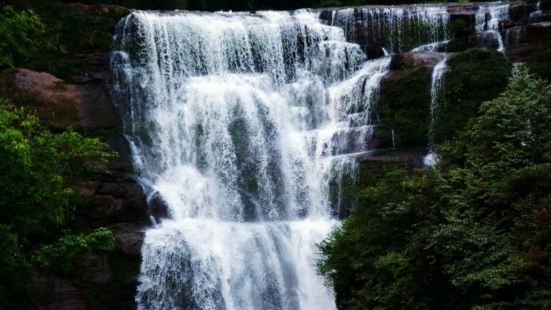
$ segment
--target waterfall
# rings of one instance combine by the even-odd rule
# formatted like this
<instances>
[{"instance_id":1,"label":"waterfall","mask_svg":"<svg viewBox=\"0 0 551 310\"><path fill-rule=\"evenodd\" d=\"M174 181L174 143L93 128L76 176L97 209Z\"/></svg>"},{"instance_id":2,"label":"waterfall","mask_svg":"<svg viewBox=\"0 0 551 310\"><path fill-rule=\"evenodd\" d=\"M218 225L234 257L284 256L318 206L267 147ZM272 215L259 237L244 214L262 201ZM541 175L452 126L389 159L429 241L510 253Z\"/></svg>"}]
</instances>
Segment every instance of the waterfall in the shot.
<instances>
[{"instance_id":1,"label":"waterfall","mask_svg":"<svg viewBox=\"0 0 551 310\"><path fill-rule=\"evenodd\" d=\"M347 39L354 42L364 42L365 46L375 45L395 53L409 50L420 45L427 45L423 49L432 50L444 44L449 38L448 28L449 14L445 5L409 5L383 8L377 7L348 8L332 11L331 24L343 28Z\"/></svg>"},{"instance_id":2,"label":"waterfall","mask_svg":"<svg viewBox=\"0 0 551 310\"><path fill-rule=\"evenodd\" d=\"M431 79L431 88L430 93L431 97L430 108L430 117L431 117L429 125L429 153L425 156L424 161L424 165L428 167L433 167L436 163L437 158L434 147L434 136L435 126L437 119L437 115L436 115L439 96L442 88L444 74L447 69L447 56L443 56L445 57L437 63L433 69Z\"/></svg>"},{"instance_id":3,"label":"waterfall","mask_svg":"<svg viewBox=\"0 0 551 310\"><path fill-rule=\"evenodd\" d=\"M318 14L303 10L295 12L221 13L174 12L170 13L136 11L119 22L112 61L115 79L113 90L133 152L135 167L144 183L167 202L171 216L146 231L142 254L141 272L136 300L140 309L335 309L333 293L316 272L317 244L336 226L340 198L334 187L345 174L354 172L355 162L350 153L364 152L370 148L370 136L374 127L370 122L371 104L376 98L380 81L389 68L390 56L368 61L359 45L346 42L343 29L321 23Z\"/></svg>"},{"instance_id":4,"label":"waterfall","mask_svg":"<svg viewBox=\"0 0 551 310\"><path fill-rule=\"evenodd\" d=\"M509 14L509 9L510 5L508 3L494 2L487 4L480 4L477 12L475 16L475 28L477 32L482 33L491 37L497 40L498 46L497 51L504 52L505 48L503 40L500 31L500 21L508 18Z\"/></svg>"}]
</instances>

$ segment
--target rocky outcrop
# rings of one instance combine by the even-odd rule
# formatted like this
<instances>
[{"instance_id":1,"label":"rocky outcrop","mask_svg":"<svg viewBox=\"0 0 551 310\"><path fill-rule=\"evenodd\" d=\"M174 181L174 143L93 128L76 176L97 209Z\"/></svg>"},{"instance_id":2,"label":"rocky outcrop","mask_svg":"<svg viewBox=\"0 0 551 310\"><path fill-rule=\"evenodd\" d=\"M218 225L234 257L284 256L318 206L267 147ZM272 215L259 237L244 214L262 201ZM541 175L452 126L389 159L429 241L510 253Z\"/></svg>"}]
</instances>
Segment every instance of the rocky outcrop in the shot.
<instances>
[{"instance_id":1,"label":"rocky outcrop","mask_svg":"<svg viewBox=\"0 0 551 310\"><path fill-rule=\"evenodd\" d=\"M107 227L112 231L116 246L114 252L92 257L79 263L76 273L70 276L57 274L36 274L33 279L33 294L37 297L30 301L36 309L135 309L134 299L141 258L140 251L145 229L151 224L145 191L132 174L130 148L122 133L121 122L110 95L109 48L112 36L108 29L114 30L114 23L128 10L114 6L70 4L62 6L67 10L60 17L75 13L75 19L58 21L63 28L73 22L78 23L73 27L89 27L90 36L82 36L82 43L71 39L59 46L59 61L49 61L47 68L59 75L23 68L10 69L0 72L0 96L10 99L11 103L33 111L45 125L56 132L70 127L87 135L98 137L108 144L108 149L117 153L116 157L112 158L105 173L93 176L72 188L82 196L81 203L76 204L75 218L70 228L75 233L87 233L101 227ZM56 19L55 12L47 11L47 18ZM45 10L53 10L51 6L45 5Z\"/></svg>"},{"instance_id":2,"label":"rocky outcrop","mask_svg":"<svg viewBox=\"0 0 551 310\"><path fill-rule=\"evenodd\" d=\"M4 72L4 79L9 88L4 95L24 103L28 107L36 111L41 120L45 120L50 127L57 129L70 127L90 129L107 129L119 127L120 122L110 98L105 76L101 72L94 76L83 76L80 84L68 84L53 75L43 72L37 72L26 69L15 69Z\"/></svg>"},{"instance_id":3,"label":"rocky outcrop","mask_svg":"<svg viewBox=\"0 0 551 310\"><path fill-rule=\"evenodd\" d=\"M385 173L385 167L389 165L395 165L404 168L410 172L414 169L423 167L423 157L426 153L426 148L414 148L412 149L386 150L381 150L360 154L355 156L355 160L363 167L368 169L377 176L383 176Z\"/></svg>"},{"instance_id":4,"label":"rocky outcrop","mask_svg":"<svg viewBox=\"0 0 551 310\"><path fill-rule=\"evenodd\" d=\"M80 210L81 216L90 221L95 221L100 220L106 224L125 222L139 223L143 226L149 222L149 218L147 214L147 206L146 197L142 187L132 175L112 171L97 180L84 182L75 187L82 197L86 198L90 201L89 206L86 210Z\"/></svg>"},{"instance_id":5,"label":"rocky outcrop","mask_svg":"<svg viewBox=\"0 0 551 310\"><path fill-rule=\"evenodd\" d=\"M92 304L103 305L109 308L129 309L134 308L134 299L141 258L140 252L144 237L144 232L149 223L146 198L142 187L130 174L112 171L93 180L84 182L73 188L86 200L77 208L74 227L75 231L89 231L101 226L109 228L112 232L115 239L116 250L109 255L95 256L80 263L75 274L66 278L50 274L36 275L33 280L33 286L36 297L32 302L37 309L90 309Z\"/></svg>"}]
</instances>

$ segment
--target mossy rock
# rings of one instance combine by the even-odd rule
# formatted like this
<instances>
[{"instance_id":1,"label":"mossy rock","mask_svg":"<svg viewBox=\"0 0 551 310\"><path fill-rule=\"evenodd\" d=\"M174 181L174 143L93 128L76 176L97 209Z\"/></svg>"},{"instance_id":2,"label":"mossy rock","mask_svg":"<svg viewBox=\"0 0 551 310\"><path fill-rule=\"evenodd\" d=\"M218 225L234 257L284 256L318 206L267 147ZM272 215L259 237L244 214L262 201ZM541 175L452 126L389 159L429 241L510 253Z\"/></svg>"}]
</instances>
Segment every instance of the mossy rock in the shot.
<instances>
[{"instance_id":1,"label":"mossy rock","mask_svg":"<svg viewBox=\"0 0 551 310\"><path fill-rule=\"evenodd\" d=\"M505 89L512 68L511 64L502 53L487 49L471 49L451 57L448 61L448 69L444 77L442 91L437 104L435 128L435 142L439 143L452 139L463 129L470 119L478 114L480 103L495 98Z\"/></svg>"},{"instance_id":2,"label":"mossy rock","mask_svg":"<svg viewBox=\"0 0 551 310\"><path fill-rule=\"evenodd\" d=\"M380 98L375 110L375 119L377 124L389 127L393 129L395 134L395 147L427 145L428 141L428 127L430 120L430 97L431 71L426 67L420 66L392 73L386 76L382 83Z\"/></svg>"}]
</instances>

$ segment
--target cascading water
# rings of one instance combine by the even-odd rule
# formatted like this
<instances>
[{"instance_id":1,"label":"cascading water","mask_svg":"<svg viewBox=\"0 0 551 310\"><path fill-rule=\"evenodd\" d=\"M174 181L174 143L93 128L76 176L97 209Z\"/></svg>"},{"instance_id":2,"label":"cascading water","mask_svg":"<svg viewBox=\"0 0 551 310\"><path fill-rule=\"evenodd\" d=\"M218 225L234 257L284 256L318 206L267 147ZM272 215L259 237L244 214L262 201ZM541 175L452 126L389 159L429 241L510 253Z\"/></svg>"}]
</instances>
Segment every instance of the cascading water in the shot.
<instances>
[{"instance_id":1,"label":"cascading water","mask_svg":"<svg viewBox=\"0 0 551 310\"><path fill-rule=\"evenodd\" d=\"M477 32L482 33L496 40L497 40L498 46L497 50L504 53L505 47L500 31L500 21L508 18L509 14L510 4L507 3L495 2L492 3L484 4L480 4L477 12L475 16L476 22L475 28Z\"/></svg>"},{"instance_id":2,"label":"cascading water","mask_svg":"<svg viewBox=\"0 0 551 310\"><path fill-rule=\"evenodd\" d=\"M425 157L423 161L425 166L429 167L433 167L436 163L436 155L434 147L434 143L435 127L437 115L436 114L439 95L442 88L443 78L445 73L447 69L447 56L443 56L445 57L437 63L433 69L432 73L431 82L431 89L430 93L431 97L430 110L430 117L431 117L429 125L429 153Z\"/></svg>"},{"instance_id":3,"label":"cascading water","mask_svg":"<svg viewBox=\"0 0 551 310\"><path fill-rule=\"evenodd\" d=\"M410 6L384 8L378 7L349 8L333 11L330 24L344 29L347 40L355 42L362 42L366 45L376 45L394 53L409 50L416 47L420 50L434 50L445 43L449 38L448 28L449 16L446 5L408 5Z\"/></svg>"},{"instance_id":4,"label":"cascading water","mask_svg":"<svg viewBox=\"0 0 551 310\"><path fill-rule=\"evenodd\" d=\"M351 173L355 165L353 157L341 154L366 151L373 127L370 123L370 104L389 65L390 57L369 61L358 45L347 43L342 29L320 23L317 13L306 12L215 13L207 14L183 12L157 13L136 11L120 22L115 42L118 49L111 60L116 82L113 87L133 151L135 164L144 182L165 199L171 216L146 232L137 298L138 308L146 309L335 309L332 291L315 272L316 246L337 224L338 202L331 185L344 173Z\"/></svg>"}]
</instances>

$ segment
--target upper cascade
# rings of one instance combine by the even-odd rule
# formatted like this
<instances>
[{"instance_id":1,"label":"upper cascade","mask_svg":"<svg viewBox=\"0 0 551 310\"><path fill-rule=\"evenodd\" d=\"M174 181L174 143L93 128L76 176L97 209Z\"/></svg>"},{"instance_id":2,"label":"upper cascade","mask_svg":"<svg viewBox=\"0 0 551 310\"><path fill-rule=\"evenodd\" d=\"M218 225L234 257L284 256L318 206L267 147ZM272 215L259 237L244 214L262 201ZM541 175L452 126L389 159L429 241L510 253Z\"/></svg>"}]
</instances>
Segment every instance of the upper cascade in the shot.
<instances>
[{"instance_id":1,"label":"upper cascade","mask_svg":"<svg viewBox=\"0 0 551 310\"><path fill-rule=\"evenodd\" d=\"M195 206L173 210L174 216L202 216L236 220L267 219L275 220L302 217L308 214L328 215L327 188L320 181L329 168L326 161L316 158L340 153L337 138L347 127L368 125L369 100L364 98L379 85L374 80L366 87L366 79L372 78L373 72L383 72L388 64L388 58L365 65L366 56L357 44L346 43L342 29L321 23L316 13L306 11L288 12L260 12L254 15L242 13L219 13L209 14L183 13L163 14L137 11L121 22L116 42L120 48L113 58L117 82L115 92L124 103L119 104L136 153L136 162L143 176L153 183L175 186L175 171L186 171L191 180L177 179L182 187L189 182L203 185L190 196L165 195L170 203ZM348 114L364 115L364 122L351 122ZM205 208L197 207L197 200L210 201ZM356 90L357 94L341 93L343 88ZM202 176L214 177L216 185L207 177L201 182ZM367 137L356 144L364 144ZM371 128L361 127L368 133Z\"/></svg>"},{"instance_id":2,"label":"upper cascade","mask_svg":"<svg viewBox=\"0 0 551 310\"><path fill-rule=\"evenodd\" d=\"M366 7L348 8L332 10L322 16L326 23L340 27L344 30L347 40L351 42L358 42L365 48L379 48L389 52L396 53L409 50L424 45L447 41L449 37L448 29L449 13L446 5L428 5L415 5L388 7Z\"/></svg>"}]
</instances>

